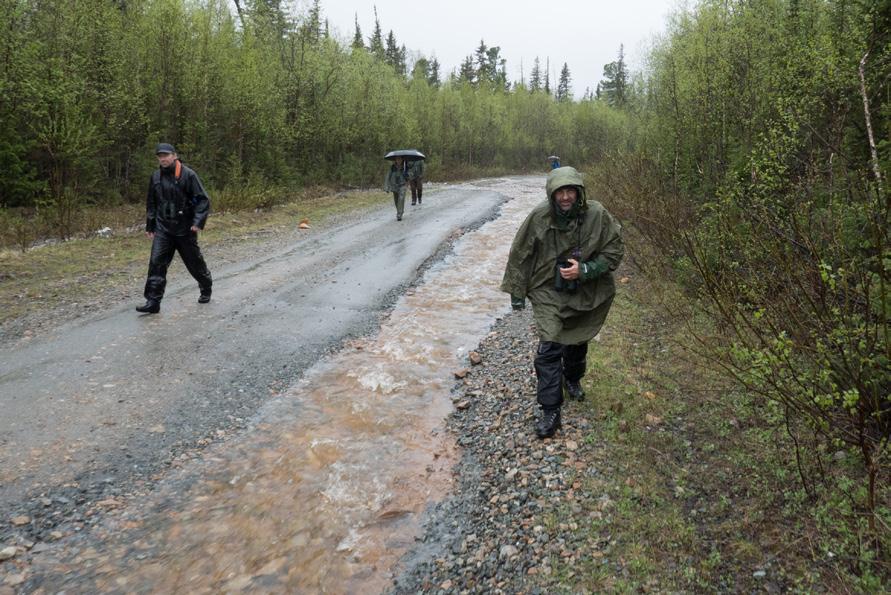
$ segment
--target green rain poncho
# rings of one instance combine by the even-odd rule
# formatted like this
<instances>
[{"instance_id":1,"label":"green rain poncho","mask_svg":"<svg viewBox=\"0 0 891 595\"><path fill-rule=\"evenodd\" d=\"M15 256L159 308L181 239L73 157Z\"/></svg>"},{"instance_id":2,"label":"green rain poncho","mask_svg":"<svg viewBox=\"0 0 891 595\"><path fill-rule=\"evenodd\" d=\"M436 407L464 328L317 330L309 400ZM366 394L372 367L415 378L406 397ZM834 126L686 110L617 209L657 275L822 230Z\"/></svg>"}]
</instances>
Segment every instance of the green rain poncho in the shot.
<instances>
[{"instance_id":1,"label":"green rain poncho","mask_svg":"<svg viewBox=\"0 0 891 595\"><path fill-rule=\"evenodd\" d=\"M614 271L622 259L624 252L620 225L599 202L587 201L582 177L573 167L561 167L551 171L546 182L547 200L535 207L518 230L512 244L501 288L516 298L530 298L540 339L565 344L578 344L591 340L603 325L615 294ZM555 288L555 268L557 261L574 258L585 265L578 289L573 292L558 292ZM565 186L576 186L579 198L569 212L561 213L553 199L554 191ZM579 257L572 256L576 250Z\"/></svg>"}]
</instances>

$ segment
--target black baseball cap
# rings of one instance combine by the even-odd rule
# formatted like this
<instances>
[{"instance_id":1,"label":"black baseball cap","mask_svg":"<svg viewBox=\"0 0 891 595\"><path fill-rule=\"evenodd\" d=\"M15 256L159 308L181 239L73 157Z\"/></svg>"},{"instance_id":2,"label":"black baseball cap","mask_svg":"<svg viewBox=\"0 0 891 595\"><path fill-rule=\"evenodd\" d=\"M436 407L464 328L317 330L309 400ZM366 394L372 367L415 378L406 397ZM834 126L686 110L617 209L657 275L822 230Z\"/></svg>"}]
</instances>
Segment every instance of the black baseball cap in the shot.
<instances>
[{"instance_id":1,"label":"black baseball cap","mask_svg":"<svg viewBox=\"0 0 891 595\"><path fill-rule=\"evenodd\" d=\"M155 154L169 153L171 154L176 153L175 149L172 144L166 143L159 143L156 148Z\"/></svg>"}]
</instances>

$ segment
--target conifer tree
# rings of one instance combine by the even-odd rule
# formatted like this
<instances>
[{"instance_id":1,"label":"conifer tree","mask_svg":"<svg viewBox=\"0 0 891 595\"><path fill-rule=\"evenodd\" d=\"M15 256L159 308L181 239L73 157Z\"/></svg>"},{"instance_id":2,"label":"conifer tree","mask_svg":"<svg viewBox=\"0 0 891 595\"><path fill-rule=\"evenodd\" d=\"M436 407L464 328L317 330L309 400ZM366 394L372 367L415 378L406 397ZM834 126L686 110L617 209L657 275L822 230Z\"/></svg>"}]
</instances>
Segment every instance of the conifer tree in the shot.
<instances>
[{"instance_id":1,"label":"conifer tree","mask_svg":"<svg viewBox=\"0 0 891 595\"><path fill-rule=\"evenodd\" d=\"M474 56L476 67L476 80L478 83L482 83L491 79L488 67L488 49L483 39L481 39L480 44L476 50Z\"/></svg>"},{"instance_id":2,"label":"conifer tree","mask_svg":"<svg viewBox=\"0 0 891 595\"><path fill-rule=\"evenodd\" d=\"M529 84L529 88L531 92L535 92L540 90L542 86L542 81L540 69L540 62L538 56L536 56L533 65L530 75Z\"/></svg>"},{"instance_id":3,"label":"conifer tree","mask_svg":"<svg viewBox=\"0 0 891 595\"><path fill-rule=\"evenodd\" d=\"M570 88L571 80L570 72L567 63L564 63L560 76L556 92L556 97L558 101L568 101L572 99L572 96Z\"/></svg>"},{"instance_id":4,"label":"conifer tree","mask_svg":"<svg viewBox=\"0 0 891 595\"><path fill-rule=\"evenodd\" d=\"M374 31L369 39L369 51L380 60L385 60L386 56L381 28L376 7L374 7L375 21Z\"/></svg>"},{"instance_id":5,"label":"conifer tree","mask_svg":"<svg viewBox=\"0 0 891 595\"><path fill-rule=\"evenodd\" d=\"M399 59L399 47L397 44L394 32L390 30L386 39L385 54L385 61L398 71Z\"/></svg>"},{"instance_id":6,"label":"conifer tree","mask_svg":"<svg viewBox=\"0 0 891 595\"><path fill-rule=\"evenodd\" d=\"M360 26L358 22L358 16L356 12L355 17L355 29L353 38L351 46L354 49L364 48L364 43Z\"/></svg>"},{"instance_id":7,"label":"conifer tree","mask_svg":"<svg viewBox=\"0 0 891 595\"><path fill-rule=\"evenodd\" d=\"M440 75L440 65L437 59L434 57L433 61L430 64L429 70L427 78L428 82L431 86L437 87L441 84Z\"/></svg>"},{"instance_id":8,"label":"conifer tree","mask_svg":"<svg viewBox=\"0 0 891 595\"><path fill-rule=\"evenodd\" d=\"M474 64L473 56L468 55L462 63L458 75L458 82L466 82L472 84L476 84L476 71Z\"/></svg>"},{"instance_id":9,"label":"conifer tree","mask_svg":"<svg viewBox=\"0 0 891 595\"><path fill-rule=\"evenodd\" d=\"M318 42L322 34L321 9L320 0L314 0L309 10L303 25L303 29L305 37L309 42L314 44Z\"/></svg>"},{"instance_id":10,"label":"conifer tree","mask_svg":"<svg viewBox=\"0 0 891 595\"><path fill-rule=\"evenodd\" d=\"M550 79L549 56L546 62L546 68L544 84L544 91L549 95L551 94Z\"/></svg>"},{"instance_id":11,"label":"conifer tree","mask_svg":"<svg viewBox=\"0 0 891 595\"><path fill-rule=\"evenodd\" d=\"M627 74L624 57L623 45L620 45L618 59L604 66L603 75L603 79L599 85L600 90L606 101L613 107L623 107L627 101Z\"/></svg>"}]
</instances>

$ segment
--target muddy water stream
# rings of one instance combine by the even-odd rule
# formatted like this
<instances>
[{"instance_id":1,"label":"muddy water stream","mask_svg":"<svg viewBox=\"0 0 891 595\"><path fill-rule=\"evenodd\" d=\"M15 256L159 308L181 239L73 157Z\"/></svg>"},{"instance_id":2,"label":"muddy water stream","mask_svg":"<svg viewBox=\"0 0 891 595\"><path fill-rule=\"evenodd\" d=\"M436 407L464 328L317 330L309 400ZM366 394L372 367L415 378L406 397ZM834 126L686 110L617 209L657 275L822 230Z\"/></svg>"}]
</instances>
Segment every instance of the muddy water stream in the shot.
<instances>
[{"instance_id":1,"label":"muddy water stream","mask_svg":"<svg viewBox=\"0 0 891 595\"><path fill-rule=\"evenodd\" d=\"M447 494L452 480L451 468L459 453L443 422L452 408L451 395L456 371L470 365L466 356L509 305L509 298L498 289L512 236L529 209L541 198L542 179L497 180L491 188L515 199L505 203L500 217L460 238L449 256L429 270L419 284L400 299L375 336L357 341L315 365L299 383L268 403L244 433L207 450L204 456L169 475L148 499L111 514L101 527L45 557L33 567L47 593L63 588L72 592L291 592L370 593L388 588L399 559L412 546L424 509ZM299 329L281 329L298 339Z\"/></svg>"}]
</instances>

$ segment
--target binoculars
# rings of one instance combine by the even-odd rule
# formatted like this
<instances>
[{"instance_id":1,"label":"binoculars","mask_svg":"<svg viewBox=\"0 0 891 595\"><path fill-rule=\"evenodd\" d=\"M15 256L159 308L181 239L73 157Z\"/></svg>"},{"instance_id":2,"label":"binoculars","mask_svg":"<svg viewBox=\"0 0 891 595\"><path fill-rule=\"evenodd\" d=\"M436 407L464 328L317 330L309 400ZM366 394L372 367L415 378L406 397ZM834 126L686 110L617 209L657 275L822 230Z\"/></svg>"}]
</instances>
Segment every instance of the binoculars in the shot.
<instances>
[{"instance_id":1,"label":"binoculars","mask_svg":"<svg viewBox=\"0 0 891 595\"><path fill-rule=\"evenodd\" d=\"M570 268L572 264L564 260L556 262L555 269L554 286L556 291L570 293L576 291L579 285L579 280L577 279L569 280L562 277L559 270L565 268Z\"/></svg>"}]
</instances>

